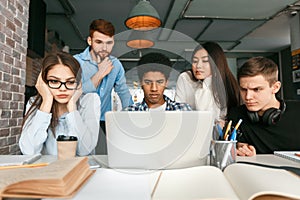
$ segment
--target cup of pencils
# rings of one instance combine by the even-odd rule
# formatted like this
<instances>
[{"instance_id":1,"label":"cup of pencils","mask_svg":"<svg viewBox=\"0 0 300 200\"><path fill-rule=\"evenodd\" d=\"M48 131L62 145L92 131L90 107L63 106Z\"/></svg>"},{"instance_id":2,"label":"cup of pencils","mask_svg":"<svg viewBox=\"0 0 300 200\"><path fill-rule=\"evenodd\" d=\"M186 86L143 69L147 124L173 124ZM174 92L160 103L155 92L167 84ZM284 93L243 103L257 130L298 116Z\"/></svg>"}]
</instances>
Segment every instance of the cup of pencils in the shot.
<instances>
[{"instance_id":1,"label":"cup of pencils","mask_svg":"<svg viewBox=\"0 0 300 200\"><path fill-rule=\"evenodd\" d=\"M210 165L215 166L223 170L225 169L225 167L231 164L236 162L236 140L232 141L217 140L213 140L211 141L210 152Z\"/></svg>"},{"instance_id":2,"label":"cup of pencils","mask_svg":"<svg viewBox=\"0 0 300 200\"><path fill-rule=\"evenodd\" d=\"M69 136L59 135L57 138L57 147L58 159L66 159L71 158L76 156L77 142L77 137L75 136Z\"/></svg>"},{"instance_id":3,"label":"cup of pencils","mask_svg":"<svg viewBox=\"0 0 300 200\"><path fill-rule=\"evenodd\" d=\"M224 171L225 167L231 164L236 162L236 145L237 141L236 139L237 135L237 131L242 121L243 120L239 120L237 124L232 128L232 121L229 121L229 122L226 127L225 132L217 123L215 127L215 133L216 131L218 136L214 138L211 142L210 151L210 165L215 166Z\"/></svg>"}]
</instances>

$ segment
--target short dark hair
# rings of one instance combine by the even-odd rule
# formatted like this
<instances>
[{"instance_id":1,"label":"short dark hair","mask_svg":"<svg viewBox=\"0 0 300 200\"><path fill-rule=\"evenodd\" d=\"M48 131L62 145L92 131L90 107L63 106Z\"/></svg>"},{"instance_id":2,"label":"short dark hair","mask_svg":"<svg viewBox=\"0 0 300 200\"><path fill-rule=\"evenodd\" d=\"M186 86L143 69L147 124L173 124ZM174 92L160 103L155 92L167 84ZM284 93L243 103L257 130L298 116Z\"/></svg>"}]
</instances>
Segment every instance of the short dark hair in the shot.
<instances>
[{"instance_id":1,"label":"short dark hair","mask_svg":"<svg viewBox=\"0 0 300 200\"><path fill-rule=\"evenodd\" d=\"M161 72L165 77L167 81L168 79L171 71L172 63L168 57L161 53L157 53L153 52L154 53L150 53L143 55L139 61L138 60L138 65L137 70L139 79L142 80L145 73L150 72Z\"/></svg>"},{"instance_id":2,"label":"short dark hair","mask_svg":"<svg viewBox=\"0 0 300 200\"><path fill-rule=\"evenodd\" d=\"M92 37L94 32L97 31L101 33L110 37L114 36L115 32L115 29L111 22L107 21L103 19L96 19L91 22L89 29L89 33L90 37Z\"/></svg>"},{"instance_id":3,"label":"short dark hair","mask_svg":"<svg viewBox=\"0 0 300 200\"><path fill-rule=\"evenodd\" d=\"M270 86L277 81L278 81L278 65L273 61L271 59L260 56L256 56L258 57L253 57L247 60L239 69L237 74L238 80L239 82L241 77L252 77L254 76L261 75L268 81Z\"/></svg>"}]
</instances>

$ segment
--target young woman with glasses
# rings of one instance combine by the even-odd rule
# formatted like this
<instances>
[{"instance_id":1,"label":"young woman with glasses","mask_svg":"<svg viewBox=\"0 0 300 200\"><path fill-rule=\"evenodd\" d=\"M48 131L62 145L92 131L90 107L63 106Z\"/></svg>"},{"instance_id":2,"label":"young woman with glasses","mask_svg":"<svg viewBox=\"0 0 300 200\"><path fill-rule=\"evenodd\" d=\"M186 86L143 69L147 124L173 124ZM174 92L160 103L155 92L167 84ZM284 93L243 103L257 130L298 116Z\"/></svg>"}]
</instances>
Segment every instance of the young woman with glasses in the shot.
<instances>
[{"instance_id":1,"label":"young woman with glasses","mask_svg":"<svg viewBox=\"0 0 300 200\"><path fill-rule=\"evenodd\" d=\"M70 136L74 136L78 138L77 150L76 154L80 156L91 154L96 146L98 138L100 114L100 101L99 97L96 93L82 94L81 81L81 75L80 66L78 62L72 55L58 51L57 53L49 54L43 59L41 72L38 77L37 82L35 86L38 92L37 96L30 99L26 106L26 113L23 122L21 136L19 142L20 149L23 154L35 154L39 153L46 154L57 155L57 148L56 139L59 135Z\"/></svg>"}]
</instances>

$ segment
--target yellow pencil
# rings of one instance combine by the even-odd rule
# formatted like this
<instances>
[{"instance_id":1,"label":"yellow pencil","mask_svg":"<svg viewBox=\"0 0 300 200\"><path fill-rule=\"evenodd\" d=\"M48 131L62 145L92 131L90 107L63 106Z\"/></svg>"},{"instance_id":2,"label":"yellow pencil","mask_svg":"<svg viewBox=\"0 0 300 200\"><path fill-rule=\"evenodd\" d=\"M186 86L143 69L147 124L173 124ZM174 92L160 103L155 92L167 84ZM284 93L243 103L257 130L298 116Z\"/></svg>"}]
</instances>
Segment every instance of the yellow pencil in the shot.
<instances>
[{"instance_id":1,"label":"yellow pencil","mask_svg":"<svg viewBox=\"0 0 300 200\"><path fill-rule=\"evenodd\" d=\"M23 168L28 168L41 167L46 166L50 163L35 163L33 164L29 164L19 165L3 166L0 167L0 170L4 169L8 169Z\"/></svg>"},{"instance_id":2,"label":"yellow pencil","mask_svg":"<svg viewBox=\"0 0 300 200\"><path fill-rule=\"evenodd\" d=\"M232 120L230 120L228 124L224 135L224 139L227 140L227 136L231 127L232 124Z\"/></svg>"}]
</instances>

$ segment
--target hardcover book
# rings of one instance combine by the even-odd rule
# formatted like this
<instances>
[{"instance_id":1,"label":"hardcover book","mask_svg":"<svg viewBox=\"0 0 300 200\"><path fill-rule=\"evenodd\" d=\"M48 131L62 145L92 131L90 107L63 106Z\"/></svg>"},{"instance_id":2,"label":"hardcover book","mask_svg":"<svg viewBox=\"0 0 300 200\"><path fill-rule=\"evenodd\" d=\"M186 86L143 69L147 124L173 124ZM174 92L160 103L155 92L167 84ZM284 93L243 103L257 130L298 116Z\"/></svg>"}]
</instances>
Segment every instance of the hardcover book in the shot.
<instances>
[{"instance_id":1,"label":"hardcover book","mask_svg":"<svg viewBox=\"0 0 300 200\"><path fill-rule=\"evenodd\" d=\"M58 160L51 163L47 166L35 168L26 168L8 169L4 169L0 170L0 199L5 197L24 198L60 198L58 197L68 198L72 197L88 179L92 175L94 171L90 169L87 157L75 157L75 158L63 160Z\"/></svg>"}]
</instances>

